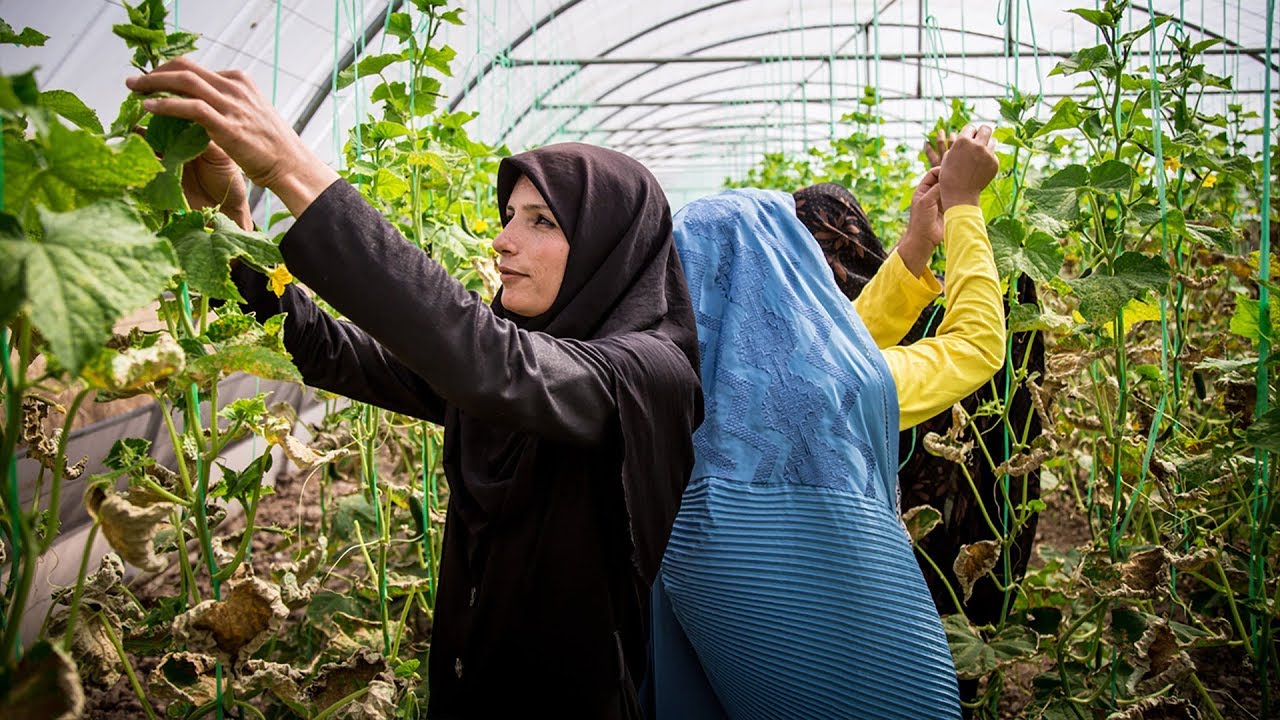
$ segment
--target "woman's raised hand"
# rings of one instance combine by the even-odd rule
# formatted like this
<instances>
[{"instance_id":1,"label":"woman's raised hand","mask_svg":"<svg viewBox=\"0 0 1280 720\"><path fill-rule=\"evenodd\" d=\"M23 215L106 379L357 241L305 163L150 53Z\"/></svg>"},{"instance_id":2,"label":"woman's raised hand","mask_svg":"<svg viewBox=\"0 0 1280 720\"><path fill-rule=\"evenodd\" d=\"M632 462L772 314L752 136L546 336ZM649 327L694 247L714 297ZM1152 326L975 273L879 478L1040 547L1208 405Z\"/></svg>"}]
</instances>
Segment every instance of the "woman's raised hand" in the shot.
<instances>
[{"instance_id":1,"label":"woman's raised hand","mask_svg":"<svg viewBox=\"0 0 1280 720\"><path fill-rule=\"evenodd\" d=\"M238 70L213 72L184 57L179 57L157 68L147 75L128 78L126 85L133 91L142 94L166 92L178 97L147 98L142 106L150 112L194 121L205 128L213 142L248 175L250 181L273 191L296 217L300 215L321 192L339 176L311 152L293 130L265 99L247 74Z\"/></svg>"},{"instance_id":2,"label":"woman's raised hand","mask_svg":"<svg viewBox=\"0 0 1280 720\"><path fill-rule=\"evenodd\" d=\"M927 173L916 188L911 199L910 214L907 228L897 248L898 254L907 268L918 278L928 270L928 263L936 248L942 243L944 234L943 213L940 203L939 170L935 167Z\"/></svg>"},{"instance_id":3,"label":"woman's raised hand","mask_svg":"<svg viewBox=\"0 0 1280 720\"><path fill-rule=\"evenodd\" d=\"M240 167L220 148L212 141L205 151L185 165L182 176L182 186L185 198L192 209L199 210L215 206L245 230L252 229L252 219L248 202L247 188Z\"/></svg>"},{"instance_id":4,"label":"woman's raised hand","mask_svg":"<svg viewBox=\"0 0 1280 720\"><path fill-rule=\"evenodd\" d=\"M978 205L981 192L995 177L999 169L999 163L993 149L992 130L991 126L984 125L977 128L969 125L957 134L941 159L939 183L943 211L957 205Z\"/></svg>"}]
</instances>

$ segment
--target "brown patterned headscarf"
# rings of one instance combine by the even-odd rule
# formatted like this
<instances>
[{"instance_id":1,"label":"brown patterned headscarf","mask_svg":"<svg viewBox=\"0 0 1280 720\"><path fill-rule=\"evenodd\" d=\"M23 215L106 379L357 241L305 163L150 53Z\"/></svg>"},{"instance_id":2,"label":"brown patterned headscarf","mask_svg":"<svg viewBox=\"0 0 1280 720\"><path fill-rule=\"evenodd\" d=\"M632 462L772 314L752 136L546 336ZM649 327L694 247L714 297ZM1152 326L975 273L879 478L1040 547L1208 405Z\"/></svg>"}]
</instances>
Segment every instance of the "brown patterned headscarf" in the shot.
<instances>
[{"instance_id":1,"label":"brown patterned headscarf","mask_svg":"<svg viewBox=\"0 0 1280 720\"><path fill-rule=\"evenodd\" d=\"M797 216L817 240L842 292L851 300L857 297L889 255L871 227L865 212L849 190L838 184L824 183L803 188L794 193Z\"/></svg>"}]
</instances>

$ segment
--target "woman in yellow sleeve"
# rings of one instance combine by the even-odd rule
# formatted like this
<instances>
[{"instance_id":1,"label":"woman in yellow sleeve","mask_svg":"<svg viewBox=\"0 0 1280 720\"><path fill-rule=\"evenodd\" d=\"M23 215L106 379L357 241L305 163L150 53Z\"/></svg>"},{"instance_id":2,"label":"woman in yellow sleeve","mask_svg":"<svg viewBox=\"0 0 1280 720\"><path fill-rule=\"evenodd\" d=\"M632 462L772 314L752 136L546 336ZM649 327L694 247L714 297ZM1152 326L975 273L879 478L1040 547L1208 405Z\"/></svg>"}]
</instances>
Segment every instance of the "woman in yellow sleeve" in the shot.
<instances>
[{"instance_id":1,"label":"woman in yellow sleeve","mask_svg":"<svg viewBox=\"0 0 1280 720\"><path fill-rule=\"evenodd\" d=\"M968 394L1003 363L1004 325L999 285L976 198L998 170L988 127L964 132L915 193L912 214L945 213L945 248L954 267L948 281L948 306L940 337L883 352L834 281L823 257L798 219L789 194L739 189L694 202L676 215L674 235L688 279L698 330L706 419L694 435L695 464L653 591L648 707L657 718L960 718L956 679L945 635L898 515L896 472L900 415L912 420Z\"/></svg>"},{"instance_id":2,"label":"woman in yellow sleeve","mask_svg":"<svg viewBox=\"0 0 1280 720\"><path fill-rule=\"evenodd\" d=\"M999 518L1004 500L995 468L1013 454L1001 439L1006 417L1010 427L1027 429L1027 437L1038 437L1043 429L1027 388L1009 384L1004 367L994 377L960 402L972 418L965 435L983 438L987 452L974 452L961 464L921 451L921 439L929 432L944 434L951 430L952 416L942 405L948 393L936 393L938 414L909 429L910 419L901 417L899 481L903 511L927 504L943 513L943 524L919 541L917 552L927 554L931 562L919 561L936 606L943 615L957 612L956 595L948 589L960 587L952 566L964 545L994 539L985 517ZM851 300L880 349L914 343L938 331L943 307L933 304L941 289L927 262L944 237L941 216L934 219L917 212L895 251L887 254L862 207L846 187L829 183L803 188L795 193L797 215L817 240L840 290ZM1006 613L1005 592L992 580L980 578L966 595L962 611L978 625L996 622ZM1032 375L1045 373L1043 338L1036 332L1011 333L1006 367L1023 368ZM1036 526L1034 516L1017 531L1007 557L1010 580L1021 580L1032 552ZM1039 472L1033 471L1011 486L1013 504L1039 498ZM1035 283L1025 275L1017 282L1018 303L1036 303ZM994 401L1008 408L1005 415L977 415L977 409ZM960 680L961 700L976 697L977 681ZM943 136L925 148L932 165L937 167ZM963 271L953 254L948 254L948 276Z\"/></svg>"}]
</instances>

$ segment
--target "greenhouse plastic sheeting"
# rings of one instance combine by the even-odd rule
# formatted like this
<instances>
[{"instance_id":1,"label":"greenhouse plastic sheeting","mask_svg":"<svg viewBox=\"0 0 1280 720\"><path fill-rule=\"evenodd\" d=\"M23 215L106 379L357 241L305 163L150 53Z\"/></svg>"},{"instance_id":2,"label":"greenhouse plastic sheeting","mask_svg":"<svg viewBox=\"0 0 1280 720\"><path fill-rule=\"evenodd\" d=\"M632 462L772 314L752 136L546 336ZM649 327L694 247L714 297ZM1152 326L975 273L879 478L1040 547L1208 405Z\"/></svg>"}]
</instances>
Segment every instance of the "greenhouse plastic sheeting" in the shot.
<instances>
[{"instance_id":1,"label":"greenhouse plastic sheeting","mask_svg":"<svg viewBox=\"0 0 1280 720\"><path fill-rule=\"evenodd\" d=\"M1004 0L978 3L953 0L460 0L466 26L444 28L445 40L458 52L454 76L444 82L442 106L480 113L470 128L474 137L518 150L556 141L579 140L614 147L642 160L655 171L676 205L717 188L727 175L741 175L765 152L800 152L841 134L840 117L857 107L867 86L879 88L884 135L914 142L955 97L971 102L979 119L998 120L998 101L1013 88L1043 95L1046 106L1076 91L1074 80L1049 74L1060 58L1098 41L1094 27L1067 9L1094 6L1093 0ZM334 134L368 111L371 83L359 82L333 93L333 73L354 48L375 54L383 45L382 23L389 6L422 16L403 0L253 0L241 3L173 0L171 17L180 28L203 34L195 59L212 67L245 69L325 160L337 164L343 139ZM0 48L0 69L13 73L37 62L41 87L71 89L109 119L124 96L130 56L110 27L125 18L122 5L106 0L2 1L0 15L17 28L31 26L51 36L45 48ZM1214 113L1234 101L1260 112L1264 76L1265 8L1263 0L1137 0L1124 22L1135 29L1151 22L1150 10L1182 18L1161 27L1154 40L1167 50L1169 33L1184 30L1191 39L1224 38L1207 59L1207 70L1234 78L1235 89L1205 99L1201 109Z\"/></svg>"}]
</instances>

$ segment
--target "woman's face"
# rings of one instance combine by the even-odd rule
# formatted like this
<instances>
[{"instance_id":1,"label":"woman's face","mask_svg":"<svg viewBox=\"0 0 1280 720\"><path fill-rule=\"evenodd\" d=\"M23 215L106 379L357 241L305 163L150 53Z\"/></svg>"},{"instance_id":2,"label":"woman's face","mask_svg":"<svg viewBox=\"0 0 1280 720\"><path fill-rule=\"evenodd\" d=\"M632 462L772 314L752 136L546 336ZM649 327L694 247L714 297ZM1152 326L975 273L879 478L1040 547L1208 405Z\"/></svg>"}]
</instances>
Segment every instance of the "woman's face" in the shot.
<instances>
[{"instance_id":1,"label":"woman's face","mask_svg":"<svg viewBox=\"0 0 1280 720\"><path fill-rule=\"evenodd\" d=\"M542 314L551 308L559 292L566 268L569 249L567 238L541 195L527 177L521 177L512 190L507 207L503 209L507 224L493 241L493 247L499 254L499 269L503 289L501 301L506 310L529 318Z\"/></svg>"}]
</instances>

